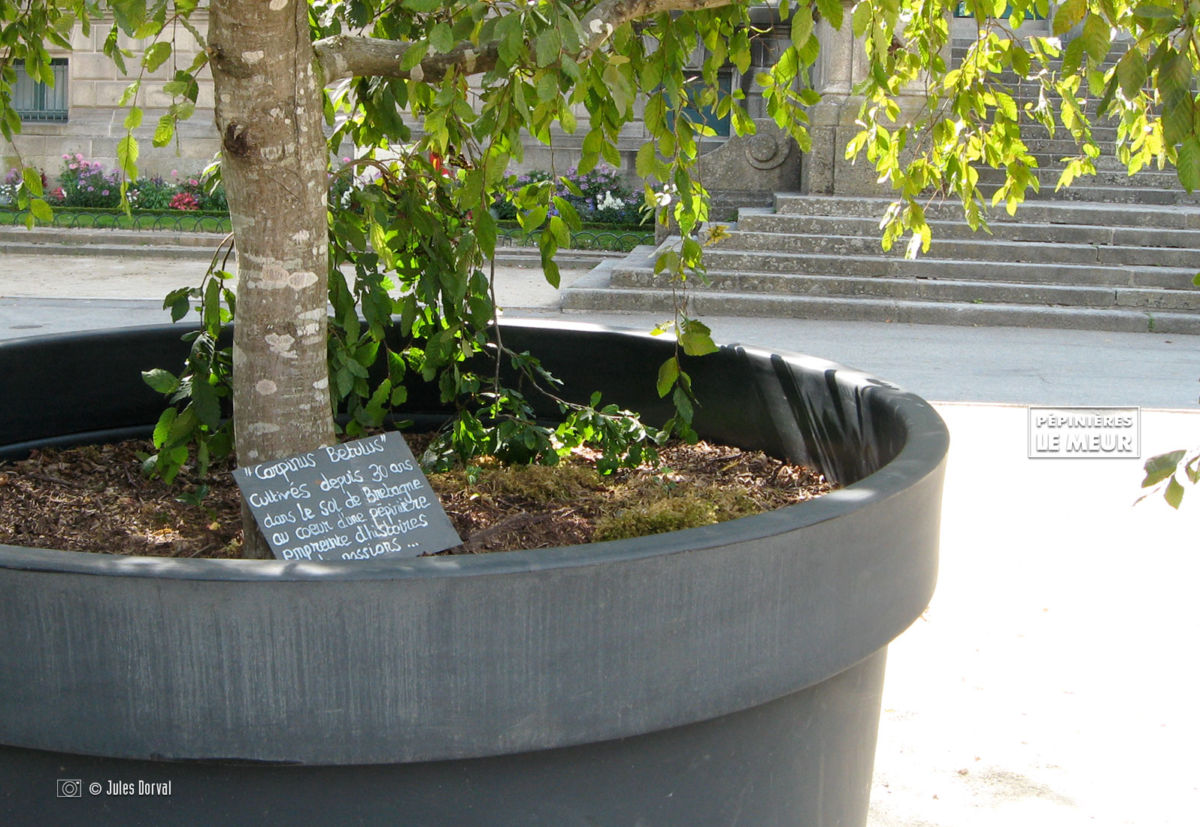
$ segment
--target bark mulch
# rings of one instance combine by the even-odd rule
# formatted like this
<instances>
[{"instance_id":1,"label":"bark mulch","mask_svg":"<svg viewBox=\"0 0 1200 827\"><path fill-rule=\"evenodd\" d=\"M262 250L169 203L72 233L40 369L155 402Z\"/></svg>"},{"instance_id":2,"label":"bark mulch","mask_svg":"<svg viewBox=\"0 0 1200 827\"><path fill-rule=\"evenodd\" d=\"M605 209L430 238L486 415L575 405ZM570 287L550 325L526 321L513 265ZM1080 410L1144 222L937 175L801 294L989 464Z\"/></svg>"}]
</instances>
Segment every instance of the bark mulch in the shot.
<instances>
[{"instance_id":1,"label":"bark mulch","mask_svg":"<svg viewBox=\"0 0 1200 827\"><path fill-rule=\"evenodd\" d=\"M823 478L808 469L783 463L763 454L701 442L694 445L678 444L662 449L662 466L621 471L605 478L596 473L586 452L554 467L508 468L483 464L469 481L464 471L430 475L430 481L464 544L445 553L476 553L568 545L668 531L740 517L811 499L831 490ZM128 441L123 443L37 451L23 461L0 463L0 543L74 551L170 557L239 558L242 542L240 497L228 467L215 468L205 481L182 475L172 487L142 475L138 454L151 451L148 441ZM408 437L418 455L420 437Z\"/></svg>"}]
</instances>

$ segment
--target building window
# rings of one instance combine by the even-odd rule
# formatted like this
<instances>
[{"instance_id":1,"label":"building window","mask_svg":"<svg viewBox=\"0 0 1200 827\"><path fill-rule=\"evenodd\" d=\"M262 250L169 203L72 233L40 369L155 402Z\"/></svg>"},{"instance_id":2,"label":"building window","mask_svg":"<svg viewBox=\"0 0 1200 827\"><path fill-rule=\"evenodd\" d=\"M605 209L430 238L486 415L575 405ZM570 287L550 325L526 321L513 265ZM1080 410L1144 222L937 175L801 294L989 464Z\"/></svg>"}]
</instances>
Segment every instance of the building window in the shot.
<instances>
[{"instance_id":1,"label":"building window","mask_svg":"<svg viewBox=\"0 0 1200 827\"><path fill-rule=\"evenodd\" d=\"M34 80L26 71L22 62L17 68L17 79L12 91L14 109L24 122L66 122L68 118L68 61L64 58L51 60L51 65L54 81L53 86Z\"/></svg>"},{"instance_id":2,"label":"building window","mask_svg":"<svg viewBox=\"0 0 1200 827\"><path fill-rule=\"evenodd\" d=\"M722 117L717 116L714 107L687 106L684 111L690 121L697 124L702 124L713 129L718 137L729 137L731 130L731 117L727 114ZM725 67L718 71L718 87L722 96L728 96L732 89L732 69ZM689 75L686 80L690 84L698 86L703 82L698 72ZM667 121L668 128L674 129L673 116L669 115Z\"/></svg>"}]
</instances>

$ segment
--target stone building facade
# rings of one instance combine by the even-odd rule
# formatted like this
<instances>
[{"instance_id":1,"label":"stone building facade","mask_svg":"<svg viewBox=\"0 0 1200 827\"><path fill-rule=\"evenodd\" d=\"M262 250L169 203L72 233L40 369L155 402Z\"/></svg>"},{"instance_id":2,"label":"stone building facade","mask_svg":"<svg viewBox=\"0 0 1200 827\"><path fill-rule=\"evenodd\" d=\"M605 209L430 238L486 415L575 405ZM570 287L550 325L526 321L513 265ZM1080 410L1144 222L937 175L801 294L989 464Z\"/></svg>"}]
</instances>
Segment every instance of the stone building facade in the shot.
<instances>
[{"instance_id":1,"label":"stone building facade","mask_svg":"<svg viewBox=\"0 0 1200 827\"><path fill-rule=\"evenodd\" d=\"M132 78L123 78L102 49L111 26L98 22L87 35L77 28L71 37L72 51L59 53L55 59L56 85L51 89L33 83L20 65L14 101L22 118L22 130L11 145L0 146L1 164L5 170L21 162L38 167L52 177L62 167L62 155L78 153L109 168L117 168L117 144L126 134L124 123L128 108L118 105ZM220 146L213 125L213 99L211 82L202 83L194 116L180 125L178 140L161 149L151 146L155 125L172 101L162 90L162 84L173 76L176 67L188 67L200 48L189 31L180 26L173 34L175 55L155 72L145 74L136 103L144 109L143 125L135 131L140 150L139 167L143 174L170 176L172 169L183 175L195 175L213 159ZM135 54L125 61L134 78L139 68L142 45L123 36L118 43ZM201 32L206 29L206 20L197 14Z\"/></svg>"},{"instance_id":2,"label":"stone building facade","mask_svg":"<svg viewBox=\"0 0 1200 827\"><path fill-rule=\"evenodd\" d=\"M0 173L22 162L43 169L51 178L61 168L63 155L78 153L111 169L117 167L117 144L127 134L124 124L128 109L119 103L137 70L144 45L122 36L119 44L134 55L126 60L132 76L123 78L102 49L112 25L99 22L86 34L77 28L72 37L72 51L59 51L55 57L56 84L51 88L33 82L19 66L14 99L22 118L22 130L11 145L0 146ZM213 123L213 87L205 72L200 75L200 92L193 117L180 124L177 139L162 149L151 146L155 125L172 101L162 90L162 84L173 76L176 66L187 67L201 47L187 30L180 26L171 36L174 44L172 59L143 79L137 101L144 111L143 125L134 131L140 148L139 169L143 175L194 175L213 160L220 147ZM731 66L721 74L721 84L728 89L739 87L746 91L750 117L762 118L764 106L751 81L756 73L772 64L788 43L786 30L778 38L768 33L755 39L753 64L743 76ZM524 160L514 171L535 169L564 172L578 162L583 130L574 134L554 133L552 147L528 140ZM633 182L636 153L647 137L642 123L636 120L623 130L618 145L623 160L621 173ZM704 152L713 150L728 141L729 123L712 122L719 135L704 142ZM773 11L760 8L756 26L769 29ZM192 19L202 36L207 30L206 15L200 10ZM581 106L577 116L587 115Z\"/></svg>"},{"instance_id":3,"label":"stone building facade","mask_svg":"<svg viewBox=\"0 0 1200 827\"><path fill-rule=\"evenodd\" d=\"M745 90L748 114L759 122L762 135L734 142L722 152L716 151L728 142L728 124L713 124L721 134L705 141L704 151L712 154L702 167L710 188L725 192L731 202L755 203L753 192L798 191L817 193L864 194L880 191L873 172L866 163L853 164L843 158L843 149L856 130L855 121L860 103L851 92L865 70L861 50L854 41L848 23L839 32L822 20L817 26L823 49L812 76L813 85L825 99L809 110L813 148L803 156L764 119L764 105L752 82L755 74L771 64L790 43L786 27L774 34L775 10L763 6L754 11L756 29L765 32L754 39L753 63L744 75L731 66L722 74L722 85ZM73 51L58 56L56 70L63 87L31 91L29 77L18 91L18 104L27 103L21 135L1 152L4 170L17 164L18 158L53 175L61 166L63 154L76 153L115 169L117 143L125 134L126 109L118 104L128 84L101 50L110 27L98 23L87 36L77 30L72 39ZM195 114L180 126L177 139L165 148L150 145L156 122L172 101L160 88L177 64L188 65L200 47L182 26L173 34L176 55L161 68L144 79L138 101L145 111L144 123L136 132L141 152L139 167L145 175L195 174L214 158L220 147L213 125L212 82L202 78ZM551 168L563 173L578 161L582 133L556 134L551 148L530 140L523 164L514 171ZM624 162L620 173L634 182L634 156L647 137L639 120L625 127L618 145ZM123 37L120 44L136 54L126 62L136 72L141 46ZM973 20L954 20L954 31L965 38L972 34ZM1022 33L1047 33L1048 21L1029 21ZM207 29L203 11L193 21L202 33ZM845 0L847 22L852 0Z\"/></svg>"}]
</instances>

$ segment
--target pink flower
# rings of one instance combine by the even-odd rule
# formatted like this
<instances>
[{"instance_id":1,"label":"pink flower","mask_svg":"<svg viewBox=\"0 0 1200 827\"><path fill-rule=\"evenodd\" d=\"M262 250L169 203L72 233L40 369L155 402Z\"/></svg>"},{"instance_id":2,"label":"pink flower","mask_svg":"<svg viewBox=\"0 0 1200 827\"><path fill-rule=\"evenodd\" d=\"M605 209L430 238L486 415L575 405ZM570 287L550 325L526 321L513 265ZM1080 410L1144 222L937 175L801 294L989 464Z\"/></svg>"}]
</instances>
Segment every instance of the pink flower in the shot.
<instances>
[{"instance_id":1,"label":"pink flower","mask_svg":"<svg viewBox=\"0 0 1200 827\"><path fill-rule=\"evenodd\" d=\"M170 201L170 206L172 209L188 211L199 209L199 205L195 198L189 193L177 193Z\"/></svg>"}]
</instances>

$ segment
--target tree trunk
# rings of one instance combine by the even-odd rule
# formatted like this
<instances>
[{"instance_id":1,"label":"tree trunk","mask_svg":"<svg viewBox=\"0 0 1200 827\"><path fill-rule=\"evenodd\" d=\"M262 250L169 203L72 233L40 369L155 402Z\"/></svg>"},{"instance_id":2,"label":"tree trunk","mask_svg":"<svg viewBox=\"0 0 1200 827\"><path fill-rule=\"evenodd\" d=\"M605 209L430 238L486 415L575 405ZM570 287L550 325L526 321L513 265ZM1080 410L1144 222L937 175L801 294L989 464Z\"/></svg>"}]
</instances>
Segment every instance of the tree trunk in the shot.
<instances>
[{"instance_id":1,"label":"tree trunk","mask_svg":"<svg viewBox=\"0 0 1200 827\"><path fill-rule=\"evenodd\" d=\"M328 159L323 131L321 90L315 73L307 4L298 0L214 0L211 7L209 44L216 99L216 125L223 141L222 169L238 256L237 308L233 349L233 404L238 464L249 465L308 451L334 440L326 358L327 249L326 182ZM244 505L245 557L271 556Z\"/></svg>"}]
</instances>

